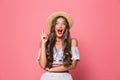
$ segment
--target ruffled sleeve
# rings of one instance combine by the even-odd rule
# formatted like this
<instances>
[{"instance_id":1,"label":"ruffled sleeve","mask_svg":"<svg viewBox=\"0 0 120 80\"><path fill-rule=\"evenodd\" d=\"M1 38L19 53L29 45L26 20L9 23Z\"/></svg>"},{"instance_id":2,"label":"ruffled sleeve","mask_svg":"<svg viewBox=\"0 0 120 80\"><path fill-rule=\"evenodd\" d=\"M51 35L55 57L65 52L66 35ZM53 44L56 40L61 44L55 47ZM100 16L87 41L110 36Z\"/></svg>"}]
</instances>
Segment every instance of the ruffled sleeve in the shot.
<instances>
[{"instance_id":1,"label":"ruffled sleeve","mask_svg":"<svg viewBox=\"0 0 120 80\"><path fill-rule=\"evenodd\" d=\"M79 61L80 59L80 53L77 46L73 46L71 47L72 55L72 60L76 60Z\"/></svg>"},{"instance_id":2,"label":"ruffled sleeve","mask_svg":"<svg viewBox=\"0 0 120 80\"><path fill-rule=\"evenodd\" d=\"M40 50L42 49L39 49L38 54L36 61L38 63L40 60Z\"/></svg>"}]
</instances>

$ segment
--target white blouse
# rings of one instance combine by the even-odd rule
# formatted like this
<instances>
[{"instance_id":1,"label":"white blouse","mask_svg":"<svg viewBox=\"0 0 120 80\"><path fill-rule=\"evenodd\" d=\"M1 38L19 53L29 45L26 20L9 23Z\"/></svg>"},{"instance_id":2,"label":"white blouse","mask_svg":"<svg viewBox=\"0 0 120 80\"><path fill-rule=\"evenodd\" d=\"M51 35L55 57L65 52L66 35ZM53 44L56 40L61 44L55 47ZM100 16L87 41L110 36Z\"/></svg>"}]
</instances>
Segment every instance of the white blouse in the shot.
<instances>
[{"instance_id":1,"label":"white blouse","mask_svg":"<svg viewBox=\"0 0 120 80\"><path fill-rule=\"evenodd\" d=\"M53 65L59 65L63 64L63 58L64 60L63 52L61 47L54 47L53 50L54 52L53 57L54 61L53 59ZM71 48L72 54L72 58L70 59L75 60L80 60L80 53L77 46L72 46ZM39 48L37 59L37 63L40 59L40 49Z\"/></svg>"}]
</instances>

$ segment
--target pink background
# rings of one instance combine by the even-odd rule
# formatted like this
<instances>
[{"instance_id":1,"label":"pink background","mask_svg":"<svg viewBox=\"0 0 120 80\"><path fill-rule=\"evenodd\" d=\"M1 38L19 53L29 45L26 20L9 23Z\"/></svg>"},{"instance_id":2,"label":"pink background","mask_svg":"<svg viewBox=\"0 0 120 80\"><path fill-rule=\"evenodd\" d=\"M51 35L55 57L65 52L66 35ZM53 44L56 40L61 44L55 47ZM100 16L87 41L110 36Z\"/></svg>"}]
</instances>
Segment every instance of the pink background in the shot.
<instances>
[{"instance_id":1,"label":"pink background","mask_svg":"<svg viewBox=\"0 0 120 80\"><path fill-rule=\"evenodd\" d=\"M40 0L0 0L0 38L0 80L39 80L40 77L43 71L36 62L36 58L38 53L41 32L41 28L44 27L45 31L48 32L47 28L46 27L46 20L48 16L49 15L54 12L59 11L64 11L69 13L73 17L74 23L73 27L71 29L71 33L72 37L77 38L79 42L79 47L81 59L76 69L71 71L74 80L120 80L120 0Z\"/></svg>"}]
</instances>

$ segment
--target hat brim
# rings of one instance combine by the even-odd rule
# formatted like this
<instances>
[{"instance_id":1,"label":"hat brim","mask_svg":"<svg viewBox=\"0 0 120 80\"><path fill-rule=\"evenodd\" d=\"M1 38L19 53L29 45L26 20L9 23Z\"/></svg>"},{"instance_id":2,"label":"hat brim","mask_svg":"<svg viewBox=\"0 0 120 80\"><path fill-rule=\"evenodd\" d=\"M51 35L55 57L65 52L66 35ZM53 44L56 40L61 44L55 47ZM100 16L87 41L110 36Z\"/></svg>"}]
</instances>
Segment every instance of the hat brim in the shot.
<instances>
[{"instance_id":1,"label":"hat brim","mask_svg":"<svg viewBox=\"0 0 120 80\"><path fill-rule=\"evenodd\" d=\"M52 14L48 17L47 21L47 25L48 29L51 29L52 21L58 16L62 16L66 18L68 22L70 27L72 27L73 23L72 17L68 14L65 12L56 12Z\"/></svg>"}]
</instances>

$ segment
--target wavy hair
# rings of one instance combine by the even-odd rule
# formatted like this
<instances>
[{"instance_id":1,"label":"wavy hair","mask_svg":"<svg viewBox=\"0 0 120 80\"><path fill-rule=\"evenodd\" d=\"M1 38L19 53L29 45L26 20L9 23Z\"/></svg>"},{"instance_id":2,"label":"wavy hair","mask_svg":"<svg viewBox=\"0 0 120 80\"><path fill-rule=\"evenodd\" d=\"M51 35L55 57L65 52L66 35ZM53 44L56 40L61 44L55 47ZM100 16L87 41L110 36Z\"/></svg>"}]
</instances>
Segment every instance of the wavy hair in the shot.
<instances>
[{"instance_id":1,"label":"wavy hair","mask_svg":"<svg viewBox=\"0 0 120 80\"><path fill-rule=\"evenodd\" d=\"M57 16L52 22L52 23L49 36L48 37L48 41L46 43L46 47L47 59L47 63L46 67L51 68L52 68L53 58L53 53L54 55L53 49L55 45L56 39L55 27L57 19L59 18L63 18L64 19L66 24L66 28L63 34L61 40L62 38L63 43L62 41L63 53L64 58L63 61L63 65L66 67L70 66L72 63L71 56L72 58L71 51L71 42L70 31L69 33L70 28L69 24L67 20L64 16Z\"/></svg>"}]
</instances>

